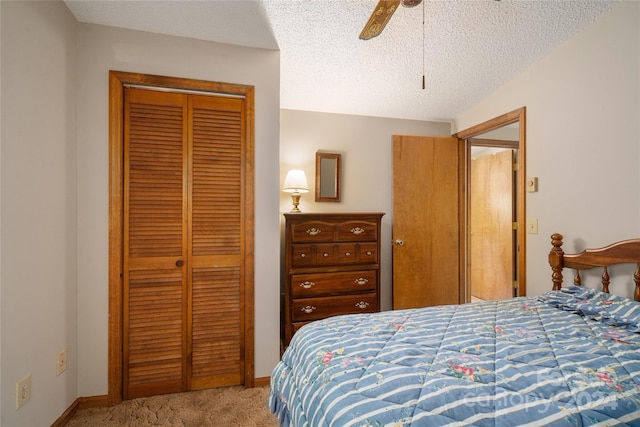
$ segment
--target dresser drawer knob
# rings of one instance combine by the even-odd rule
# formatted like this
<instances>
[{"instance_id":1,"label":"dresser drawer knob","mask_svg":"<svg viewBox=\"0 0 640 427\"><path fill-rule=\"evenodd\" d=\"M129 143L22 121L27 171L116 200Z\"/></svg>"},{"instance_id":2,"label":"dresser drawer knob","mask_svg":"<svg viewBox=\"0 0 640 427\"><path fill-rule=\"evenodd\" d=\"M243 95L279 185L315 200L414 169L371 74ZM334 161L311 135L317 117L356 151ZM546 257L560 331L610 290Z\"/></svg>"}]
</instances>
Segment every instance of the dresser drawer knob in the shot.
<instances>
[{"instance_id":1,"label":"dresser drawer knob","mask_svg":"<svg viewBox=\"0 0 640 427\"><path fill-rule=\"evenodd\" d=\"M358 235L364 233L365 231L364 229L359 227L355 227L350 230L350 232L356 235Z\"/></svg>"},{"instance_id":2,"label":"dresser drawer knob","mask_svg":"<svg viewBox=\"0 0 640 427\"><path fill-rule=\"evenodd\" d=\"M355 284L360 285L364 285L368 283L368 279L360 277L354 281Z\"/></svg>"},{"instance_id":3,"label":"dresser drawer knob","mask_svg":"<svg viewBox=\"0 0 640 427\"><path fill-rule=\"evenodd\" d=\"M316 309L316 307L314 306L308 306L310 305L303 307L302 306L301 311L307 314L309 314L315 311Z\"/></svg>"},{"instance_id":4,"label":"dresser drawer knob","mask_svg":"<svg viewBox=\"0 0 640 427\"><path fill-rule=\"evenodd\" d=\"M311 229L306 230L306 233L310 235L311 236L315 236L321 233L321 230L315 228L311 228Z\"/></svg>"},{"instance_id":5,"label":"dresser drawer knob","mask_svg":"<svg viewBox=\"0 0 640 427\"><path fill-rule=\"evenodd\" d=\"M327 253L323 253L324 258L325 257L328 257L330 255Z\"/></svg>"},{"instance_id":6,"label":"dresser drawer knob","mask_svg":"<svg viewBox=\"0 0 640 427\"><path fill-rule=\"evenodd\" d=\"M361 309L365 309L366 308L370 305L369 303L364 301L361 301L357 303L356 302L355 306Z\"/></svg>"},{"instance_id":7,"label":"dresser drawer knob","mask_svg":"<svg viewBox=\"0 0 640 427\"><path fill-rule=\"evenodd\" d=\"M350 252L346 252L345 254L346 256L350 256L352 254Z\"/></svg>"},{"instance_id":8,"label":"dresser drawer knob","mask_svg":"<svg viewBox=\"0 0 640 427\"><path fill-rule=\"evenodd\" d=\"M307 255L303 253L299 256L301 256L301 258L305 258L306 256Z\"/></svg>"},{"instance_id":9,"label":"dresser drawer knob","mask_svg":"<svg viewBox=\"0 0 640 427\"><path fill-rule=\"evenodd\" d=\"M315 283L311 281L305 281L300 284L300 287L302 287L306 289L309 289L316 285L315 284Z\"/></svg>"},{"instance_id":10,"label":"dresser drawer knob","mask_svg":"<svg viewBox=\"0 0 640 427\"><path fill-rule=\"evenodd\" d=\"M367 251L366 254L367 255L369 256L373 254L372 253L371 251Z\"/></svg>"}]
</instances>

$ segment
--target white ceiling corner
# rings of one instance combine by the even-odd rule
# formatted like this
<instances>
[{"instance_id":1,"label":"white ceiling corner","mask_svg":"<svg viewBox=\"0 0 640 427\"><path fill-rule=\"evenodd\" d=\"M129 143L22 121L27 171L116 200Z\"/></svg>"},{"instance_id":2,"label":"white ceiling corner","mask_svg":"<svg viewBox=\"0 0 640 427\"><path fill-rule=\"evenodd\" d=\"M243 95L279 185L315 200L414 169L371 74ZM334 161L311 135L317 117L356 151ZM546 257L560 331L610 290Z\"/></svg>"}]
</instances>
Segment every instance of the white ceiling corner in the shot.
<instances>
[{"instance_id":1,"label":"white ceiling corner","mask_svg":"<svg viewBox=\"0 0 640 427\"><path fill-rule=\"evenodd\" d=\"M511 79L609 10L619 0L424 0L423 4L413 8L399 7L380 36L367 41L360 40L358 36L378 0L67 0L67 5L78 21L266 49L281 49L281 108L420 120L450 121ZM423 72L427 88L421 89Z\"/></svg>"}]
</instances>

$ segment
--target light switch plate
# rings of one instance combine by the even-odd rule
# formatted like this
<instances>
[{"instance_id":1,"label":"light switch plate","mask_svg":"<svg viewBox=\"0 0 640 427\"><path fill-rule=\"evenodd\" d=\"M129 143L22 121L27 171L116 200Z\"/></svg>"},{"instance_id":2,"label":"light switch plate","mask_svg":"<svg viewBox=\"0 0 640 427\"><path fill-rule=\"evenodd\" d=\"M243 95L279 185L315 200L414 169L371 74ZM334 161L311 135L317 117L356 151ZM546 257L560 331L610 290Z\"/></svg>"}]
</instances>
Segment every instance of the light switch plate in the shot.
<instances>
[{"instance_id":1,"label":"light switch plate","mask_svg":"<svg viewBox=\"0 0 640 427\"><path fill-rule=\"evenodd\" d=\"M536 218L528 218L527 221L527 233L530 234L538 234L538 219Z\"/></svg>"},{"instance_id":2,"label":"light switch plate","mask_svg":"<svg viewBox=\"0 0 640 427\"><path fill-rule=\"evenodd\" d=\"M23 405L30 399L31 395L31 376L30 374L25 377L16 383L16 409L19 409Z\"/></svg>"},{"instance_id":3,"label":"light switch plate","mask_svg":"<svg viewBox=\"0 0 640 427\"><path fill-rule=\"evenodd\" d=\"M526 182L526 186L527 192L537 192L538 190L538 177L534 177L530 178L527 178Z\"/></svg>"}]
</instances>

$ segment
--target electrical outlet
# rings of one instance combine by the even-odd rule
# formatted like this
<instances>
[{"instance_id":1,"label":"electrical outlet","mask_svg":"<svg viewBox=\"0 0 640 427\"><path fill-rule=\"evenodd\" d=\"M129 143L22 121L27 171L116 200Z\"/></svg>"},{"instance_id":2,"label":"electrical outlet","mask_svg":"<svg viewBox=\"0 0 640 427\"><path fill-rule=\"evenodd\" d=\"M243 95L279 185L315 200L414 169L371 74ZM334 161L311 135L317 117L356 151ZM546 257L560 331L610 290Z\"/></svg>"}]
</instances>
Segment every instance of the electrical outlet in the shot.
<instances>
[{"instance_id":1,"label":"electrical outlet","mask_svg":"<svg viewBox=\"0 0 640 427\"><path fill-rule=\"evenodd\" d=\"M25 377L16 383L16 409L19 409L23 405L30 399L31 393L31 376L30 374Z\"/></svg>"},{"instance_id":2,"label":"electrical outlet","mask_svg":"<svg viewBox=\"0 0 640 427\"><path fill-rule=\"evenodd\" d=\"M57 375L59 375L66 370L66 364L67 358L66 354L66 350L65 348L62 352L58 353L57 357L57 361L56 368Z\"/></svg>"}]
</instances>

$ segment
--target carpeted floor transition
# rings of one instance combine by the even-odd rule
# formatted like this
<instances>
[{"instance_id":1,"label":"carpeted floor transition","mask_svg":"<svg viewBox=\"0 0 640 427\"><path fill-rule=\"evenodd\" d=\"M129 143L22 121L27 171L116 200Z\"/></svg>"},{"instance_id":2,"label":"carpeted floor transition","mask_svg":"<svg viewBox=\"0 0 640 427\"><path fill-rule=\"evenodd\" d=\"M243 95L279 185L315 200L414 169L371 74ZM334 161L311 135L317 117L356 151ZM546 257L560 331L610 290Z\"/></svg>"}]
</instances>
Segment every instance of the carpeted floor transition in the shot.
<instances>
[{"instance_id":1,"label":"carpeted floor transition","mask_svg":"<svg viewBox=\"0 0 640 427\"><path fill-rule=\"evenodd\" d=\"M277 420L266 406L269 386L246 389L240 386L234 386L142 398L126 401L112 407L90 408L78 410L72 419L67 423L65 427L113 427L117 426L138 427L154 426L189 427L213 426L264 427L280 426Z\"/></svg>"}]
</instances>

